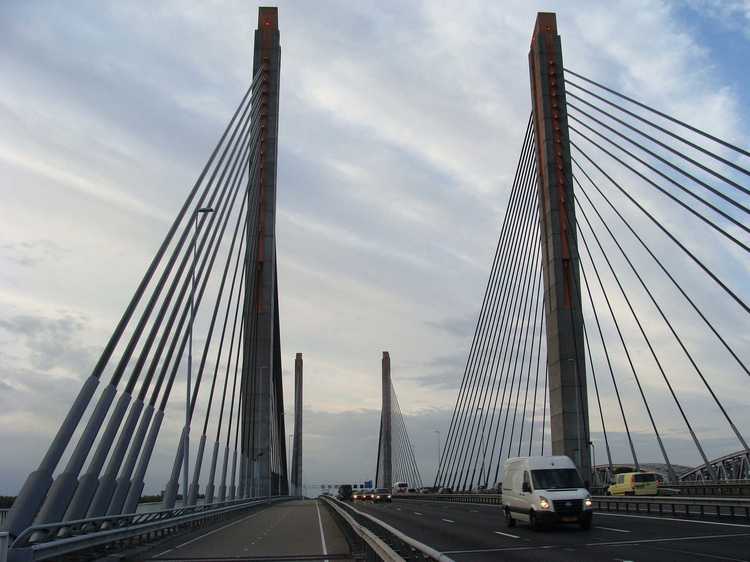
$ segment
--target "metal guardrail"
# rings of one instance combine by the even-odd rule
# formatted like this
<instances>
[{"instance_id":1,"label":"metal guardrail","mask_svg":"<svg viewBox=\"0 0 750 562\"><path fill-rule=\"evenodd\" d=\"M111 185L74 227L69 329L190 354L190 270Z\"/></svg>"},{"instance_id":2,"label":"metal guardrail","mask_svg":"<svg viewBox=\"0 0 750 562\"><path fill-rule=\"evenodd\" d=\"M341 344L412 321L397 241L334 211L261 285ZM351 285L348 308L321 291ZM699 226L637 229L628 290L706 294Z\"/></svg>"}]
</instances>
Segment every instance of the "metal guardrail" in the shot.
<instances>
[{"instance_id":1,"label":"metal guardrail","mask_svg":"<svg viewBox=\"0 0 750 562\"><path fill-rule=\"evenodd\" d=\"M662 496L592 496L595 509L602 511L618 511L705 517L743 517L750 520L750 499L730 497ZM393 499L431 500L445 502L502 505L502 494L412 494L410 495L394 495Z\"/></svg>"},{"instance_id":2,"label":"metal guardrail","mask_svg":"<svg viewBox=\"0 0 750 562\"><path fill-rule=\"evenodd\" d=\"M118 547L135 541L144 542L164 536L181 528L192 527L223 518L242 510L261 505L290 499L286 497L246 499L214 504L191 506L153 512L107 516L33 526L29 527L11 541L7 549L9 562L22 562L52 559L89 549ZM0 553L0 561L4 562L2 553Z\"/></svg>"},{"instance_id":3,"label":"metal guardrail","mask_svg":"<svg viewBox=\"0 0 750 562\"><path fill-rule=\"evenodd\" d=\"M661 488L676 490L679 495L688 496L715 496L738 497L750 497L750 481L746 480L727 480L718 482L706 481L694 481L675 483L664 483Z\"/></svg>"},{"instance_id":4,"label":"metal guardrail","mask_svg":"<svg viewBox=\"0 0 750 562\"><path fill-rule=\"evenodd\" d=\"M5 527L5 523L7 519L8 512L11 511L8 509L0 509L0 529L4 529Z\"/></svg>"},{"instance_id":5,"label":"metal guardrail","mask_svg":"<svg viewBox=\"0 0 750 562\"><path fill-rule=\"evenodd\" d=\"M408 560L430 560L440 562L455 562L451 558L405 534L381 520L367 513L360 511L348 503L329 497L322 497L325 504L338 511L342 511L352 519L359 529L364 529L377 536L381 542L386 543L390 552L386 556L395 556L395 558L383 557L377 560L397 561ZM402 543L397 554L393 549L394 543ZM409 558L404 558L401 554L406 552Z\"/></svg>"},{"instance_id":6,"label":"metal guardrail","mask_svg":"<svg viewBox=\"0 0 750 562\"><path fill-rule=\"evenodd\" d=\"M750 520L750 499L735 498L661 496L594 496L592 500L594 504L594 508L600 511L622 511L626 512L705 517L729 517L734 518L741 517Z\"/></svg>"},{"instance_id":7,"label":"metal guardrail","mask_svg":"<svg viewBox=\"0 0 750 562\"><path fill-rule=\"evenodd\" d=\"M366 560L370 561L374 560L392 562L396 562L404 560L399 555L395 553L391 547L371 531L357 522L346 510L339 506L333 500L323 501L325 506L331 510L335 518L346 526L345 534L349 536L353 535L356 540L350 540L347 536L347 541L352 549L352 554L361 555Z\"/></svg>"},{"instance_id":8,"label":"metal guardrail","mask_svg":"<svg viewBox=\"0 0 750 562\"><path fill-rule=\"evenodd\" d=\"M430 500L448 502L498 505L502 504L502 494L470 494L456 493L454 494L403 494L393 495L391 499L407 499Z\"/></svg>"}]
</instances>

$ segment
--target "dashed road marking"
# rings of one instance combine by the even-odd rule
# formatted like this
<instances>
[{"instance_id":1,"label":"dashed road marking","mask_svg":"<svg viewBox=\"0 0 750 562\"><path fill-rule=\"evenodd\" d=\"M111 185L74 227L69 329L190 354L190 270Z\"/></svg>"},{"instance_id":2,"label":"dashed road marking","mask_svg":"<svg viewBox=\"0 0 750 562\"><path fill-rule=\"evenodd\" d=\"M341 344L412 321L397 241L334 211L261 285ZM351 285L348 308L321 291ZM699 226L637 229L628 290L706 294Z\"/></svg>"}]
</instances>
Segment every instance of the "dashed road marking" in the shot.
<instances>
[{"instance_id":1,"label":"dashed road marking","mask_svg":"<svg viewBox=\"0 0 750 562\"><path fill-rule=\"evenodd\" d=\"M181 548L189 544L191 544L199 540L222 530L247 520L254 517L258 515L263 512L256 512L248 516L218 528L203 534L195 538L185 542L173 548L167 550L156 555L155 558L157 558L173 550Z\"/></svg>"},{"instance_id":2,"label":"dashed road marking","mask_svg":"<svg viewBox=\"0 0 750 562\"><path fill-rule=\"evenodd\" d=\"M632 531L623 529L612 528L596 525L595 528L597 529L601 529L616 532L625 533L629 533Z\"/></svg>"},{"instance_id":3,"label":"dashed road marking","mask_svg":"<svg viewBox=\"0 0 750 562\"><path fill-rule=\"evenodd\" d=\"M415 515L420 515L418 516L424 515L420 512L414 512Z\"/></svg>"},{"instance_id":4,"label":"dashed road marking","mask_svg":"<svg viewBox=\"0 0 750 562\"><path fill-rule=\"evenodd\" d=\"M454 523L454 521L452 520L443 518L442 521L450 523Z\"/></svg>"},{"instance_id":5,"label":"dashed road marking","mask_svg":"<svg viewBox=\"0 0 750 562\"><path fill-rule=\"evenodd\" d=\"M649 519L655 521L675 521L699 524L703 524L735 527L748 528L750 527L750 525L744 524L702 520L692 519L687 519L667 517L655 516L635 515L621 514L601 512L597 512L596 517L600 516L623 517L632 518Z\"/></svg>"},{"instance_id":6,"label":"dashed road marking","mask_svg":"<svg viewBox=\"0 0 750 562\"><path fill-rule=\"evenodd\" d=\"M520 538L519 536L508 533L498 531L494 531L494 533L500 535L508 537L517 539Z\"/></svg>"}]
</instances>

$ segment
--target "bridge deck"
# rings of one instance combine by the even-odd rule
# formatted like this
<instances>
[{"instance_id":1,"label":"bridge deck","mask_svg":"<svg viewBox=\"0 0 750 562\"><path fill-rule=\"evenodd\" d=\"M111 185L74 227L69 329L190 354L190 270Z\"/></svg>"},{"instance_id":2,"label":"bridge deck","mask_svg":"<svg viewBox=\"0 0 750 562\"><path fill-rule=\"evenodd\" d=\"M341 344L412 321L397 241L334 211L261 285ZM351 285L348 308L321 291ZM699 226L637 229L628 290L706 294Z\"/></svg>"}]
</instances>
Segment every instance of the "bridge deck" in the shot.
<instances>
[{"instance_id":1,"label":"bridge deck","mask_svg":"<svg viewBox=\"0 0 750 562\"><path fill-rule=\"evenodd\" d=\"M234 520L209 529L202 529L194 536L183 536L162 544L150 553L149 560L179 560L266 559L312 560L335 559L349 559L349 548L344 537L326 509L322 507L314 500L303 500L286 502L253 511Z\"/></svg>"},{"instance_id":2,"label":"bridge deck","mask_svg":"<svg viewBox=\"0 0 750 562\"><path fill-rule=\"evenodd\" d=\"M508 560L569 561L635 560L641 561L750 560L750 524L694 520L684 521L674 518L619 514L595 513L593 529L584 532L576 526L563 526L533 532L521 521L514 528L507 528L498 506L479 505L413 500L398 500L391 504L354 503L356 508L371 514L419 541L445 553L456 561Z\"/></svg>"}]
</instances>

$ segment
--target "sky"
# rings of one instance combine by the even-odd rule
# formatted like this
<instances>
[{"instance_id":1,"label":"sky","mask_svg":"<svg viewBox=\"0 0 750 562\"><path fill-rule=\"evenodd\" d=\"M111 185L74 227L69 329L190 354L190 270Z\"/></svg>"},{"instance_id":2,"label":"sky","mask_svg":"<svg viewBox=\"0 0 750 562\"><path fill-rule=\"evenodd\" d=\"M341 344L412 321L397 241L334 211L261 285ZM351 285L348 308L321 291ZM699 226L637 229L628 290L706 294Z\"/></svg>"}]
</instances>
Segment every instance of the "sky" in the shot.
<instances>
[{"instance_id":1,"label":"sky","mask_svg":"<svg viewBox=\"0 0 750 562\"><path fill-rule=\"evenodd\" d=\"M336 2L279 2L282 54L277 226L281 328L287 420L291 414L294 353L305 354L305 481L312 485L373 478L380 402L381 351L390 352L393 378L425 481L434 475L439 441L446 436L530 110L527 54L536 11L557 11L566 65L746 147L750 81L743 67L750 43L750 3L660 0L548 2ZM36 464L111 332L188 191L248 85L257 3L245 1L75 2L12 0L0 3L0 166L3 221L0 231L0 449L15 451L0 460L0 494L13 494ZM748 295L747 257L714 252L708 238L701 248ZM742 377L719 373L717 383L732 412L748 423ZM698 459L675 422L665 435L677 462L691 467ZM715 456L730 452L726 430L701 419ZM171 449L165 444L148 476L153 488L166 480ZM726 316L735 345L750 344L745 317ZM179 432L179 413L175 407L164 433ZM643 445L646 457L658 455L653 443Z\"/></svg>"}]
</instances>

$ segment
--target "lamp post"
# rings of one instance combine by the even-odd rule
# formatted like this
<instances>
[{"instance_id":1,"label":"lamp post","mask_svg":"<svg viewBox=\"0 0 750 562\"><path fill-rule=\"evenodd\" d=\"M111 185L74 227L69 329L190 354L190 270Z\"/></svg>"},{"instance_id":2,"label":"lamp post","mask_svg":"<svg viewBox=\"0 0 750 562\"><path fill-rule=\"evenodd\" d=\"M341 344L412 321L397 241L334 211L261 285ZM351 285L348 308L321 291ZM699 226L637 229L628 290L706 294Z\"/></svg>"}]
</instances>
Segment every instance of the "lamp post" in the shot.
<instances>
[{"instance_id":1,"label":"lamp post","mask_svg":"<svg viewBox=\"0 0 750 562\"><path fill-rule=\"evenodd\" d=\"M435 431L433 432L437 434L437 445L436 470L435 479L437 479L437 472L439 469L440 458L441 442L441 434L440 430L433 430Z\"/></svg>"},{"instance_id":2,"label":"lamp post","mask_svg":"<svg viewBox=\"0 0 750 562\"><path fill-rule=\"evenodd\" d=\"M591 447L592 451L592 485L595 486L597 485L597 475L595 457L595 448L594 443L593 441L589 441L588 443Z\"/></svg>"},{"instance_id":3,"label":"lamp post","mask_svg":"<svg viewBox=\"0 0 750 562\"><path fill-rule=\"evenodd\" d=\"M194 298L196 281L195 276L195 271L197 256L198 216L201 214L206 214L214 212L213 208L197 208L193 216L194 230L192 241L191 286L190 299L189 339L187 372L185 425L186 429L185 434L183 464L184 471L183 476L183 505L186 505L187 501L189 470L189 437L190 413L192 368L192 358L193 328L195 313L195 305Z\"/></svg>"},{"instance_id":4,"label":"lamp post","mask_svg":"<svg viewBox=\"0 0 750 562\"><path fill-rule=\"evenodd\" d=\"M293 462L293 455L292 444L293 434L289 434L288 437L289 459L289 463L287 469L287 476L294 475L292 466ZM289 490L296 495L296 490ZM295 487L297 484L295 481Z\"/></svg>"}]
</instances>

